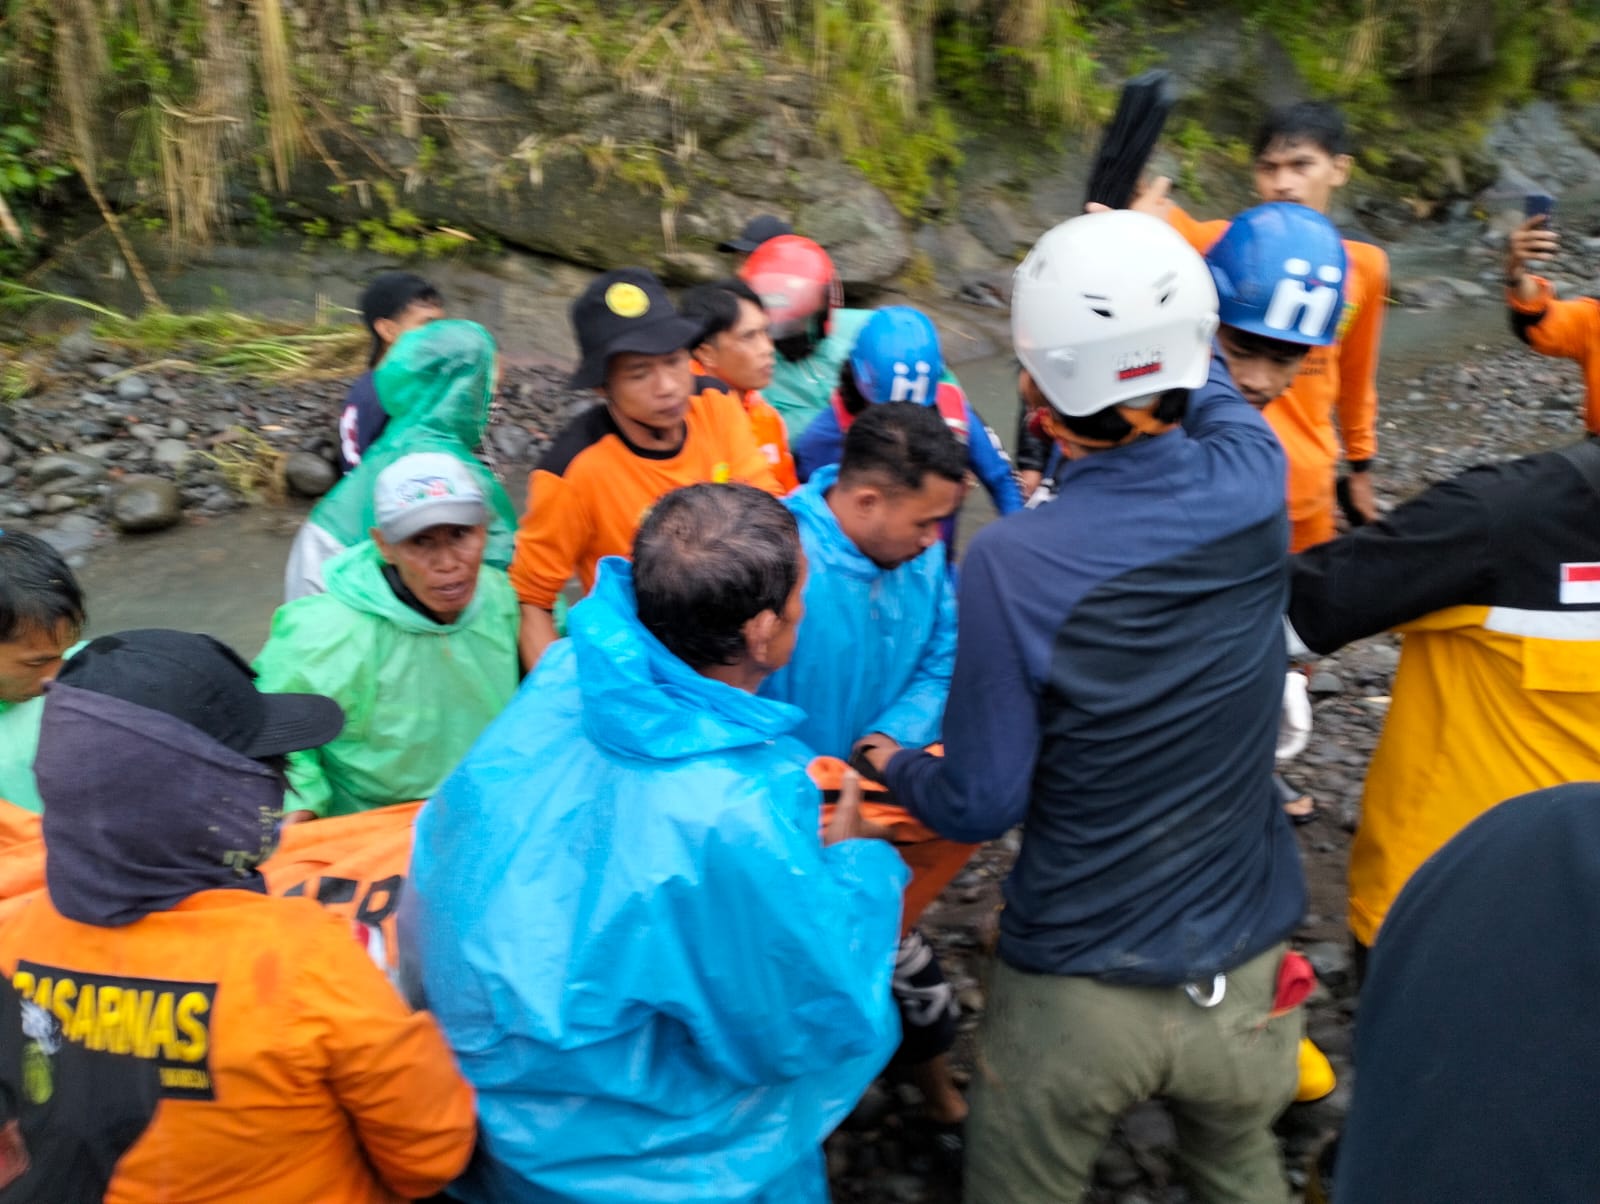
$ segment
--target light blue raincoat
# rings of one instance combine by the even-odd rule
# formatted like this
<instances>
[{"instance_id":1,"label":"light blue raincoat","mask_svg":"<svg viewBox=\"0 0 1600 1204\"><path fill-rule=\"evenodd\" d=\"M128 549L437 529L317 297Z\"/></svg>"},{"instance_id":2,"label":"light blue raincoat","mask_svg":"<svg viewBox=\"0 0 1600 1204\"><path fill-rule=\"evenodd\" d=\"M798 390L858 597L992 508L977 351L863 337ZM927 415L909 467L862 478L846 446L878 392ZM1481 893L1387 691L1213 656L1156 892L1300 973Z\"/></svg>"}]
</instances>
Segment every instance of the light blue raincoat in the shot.
<instances>
[{"instance_id":1,"label":"light blue raincoat","mask_svg":"<svg viewBox=\"0 0 1600 1204\"><path fill-rule=\"evenodd\" d=\"M761 685L760 695L798 706L808 717L794 733L819 754L848 758L855 740L878 731L911 748L937 741L954 666L957 627L955 598L942 542L895 570L883 570L861 553L840 528L825 498L838 476L836 464L819 469L805 485L784 500L797 519L810 570L804 592L806 610L791 663Z\"/></svg>"},{"instance_id":2,"label":"light blue raincoat","mask_svg":"<svg viewBox=\"0 0 1600 1204\"><path fill-rule=\"evenodd\" d=\"M482 1155L452 1191L466 1200L604 1204L674 1201L818 1204L828 1198L820 1145L892 1055L900 1035L888 988L906 870L889 844L859 839L823 849L818 832L820 796L804 772L810 753L790 736L800 712L697 675L637 623L629 565L608 558L589 597L571 611L571 638L554 645L508 707L418 817L405 924L419 962L422 992L479 1096Z\"/></svg>"}]
</instances>

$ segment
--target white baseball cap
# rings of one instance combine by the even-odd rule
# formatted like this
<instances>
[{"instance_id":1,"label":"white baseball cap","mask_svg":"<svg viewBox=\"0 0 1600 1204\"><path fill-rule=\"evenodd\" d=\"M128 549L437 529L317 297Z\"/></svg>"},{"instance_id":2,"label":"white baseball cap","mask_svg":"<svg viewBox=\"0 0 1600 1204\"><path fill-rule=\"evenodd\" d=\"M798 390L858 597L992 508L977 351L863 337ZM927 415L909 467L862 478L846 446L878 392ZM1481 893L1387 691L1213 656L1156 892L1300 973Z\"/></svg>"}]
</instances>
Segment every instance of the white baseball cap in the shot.
<instances>
[{"instance_id":1,"label":"white baseball cap","mask_svg":"<svg viewBox=\"0 0 1600 1204\"><path fill-rule=\"evenodd\" d=\"M466 466L451 454L430 452L406 455L381 471L376 482L375 505L377 525L384 539L392 543L408 539L428 528L441 525L478 526L487 524L488 513L483 491Z\"/></svg>"}]
</instances>

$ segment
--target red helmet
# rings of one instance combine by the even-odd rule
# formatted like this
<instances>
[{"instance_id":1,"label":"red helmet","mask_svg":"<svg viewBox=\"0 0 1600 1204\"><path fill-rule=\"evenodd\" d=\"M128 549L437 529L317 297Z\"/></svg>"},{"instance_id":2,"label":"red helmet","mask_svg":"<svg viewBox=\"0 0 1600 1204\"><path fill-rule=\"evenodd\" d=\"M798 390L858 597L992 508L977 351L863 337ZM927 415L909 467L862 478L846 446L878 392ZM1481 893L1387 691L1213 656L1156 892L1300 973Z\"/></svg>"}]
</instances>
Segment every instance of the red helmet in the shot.
<instances>
[{"instance_id":1,"label":"red helmet","mask_svg":"<svg viewBox=\"0 0 1600 1204\"><path fill-rule=\"evenodd\" d=\"M813 318L821 315L824 335L832 309L842 305L842 289L833 262L824 249L812 240L797 235L784 235L764 241L748 258L738 274L762 299L771 320L771 334L774 339L783 339L806 332Z\"/></svg>"}]
</instances>

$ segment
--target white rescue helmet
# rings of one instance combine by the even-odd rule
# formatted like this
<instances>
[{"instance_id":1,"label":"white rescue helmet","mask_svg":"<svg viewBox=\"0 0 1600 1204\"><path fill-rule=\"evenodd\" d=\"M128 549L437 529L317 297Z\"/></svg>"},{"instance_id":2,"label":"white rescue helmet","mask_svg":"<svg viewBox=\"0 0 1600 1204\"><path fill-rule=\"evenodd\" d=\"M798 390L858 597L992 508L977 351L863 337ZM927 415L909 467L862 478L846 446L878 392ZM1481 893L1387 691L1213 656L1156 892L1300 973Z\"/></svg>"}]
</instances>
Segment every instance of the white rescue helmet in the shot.
<instances>
[{"instance_id":1,"label":"white rescue helmet","mask_svg":"<svg viewBox=\"0 0 1600 1204\"><path fill-rule=\"evenodd\" d=\"M1012 302L1012 334L1017 357L1052 407L1066 416L1079 417L1178 388L1196 388L1208 380L1219 299L1211 274L1201 256L1166 222L1149 215L1121 210L1076 216L1044 233L1015 272Z\"/></svg>"}]
</instances>

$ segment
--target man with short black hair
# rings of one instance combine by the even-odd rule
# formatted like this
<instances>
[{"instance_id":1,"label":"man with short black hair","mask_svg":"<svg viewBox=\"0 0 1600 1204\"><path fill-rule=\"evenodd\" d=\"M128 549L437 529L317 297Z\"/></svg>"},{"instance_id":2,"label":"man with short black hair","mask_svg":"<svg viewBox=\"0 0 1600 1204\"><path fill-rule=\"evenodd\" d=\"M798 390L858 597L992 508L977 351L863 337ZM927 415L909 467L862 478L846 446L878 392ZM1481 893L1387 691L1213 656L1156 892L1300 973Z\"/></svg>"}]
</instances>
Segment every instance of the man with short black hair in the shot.
<instances>
[{"instance_id":1,"label":"man with short black hair","mask_svg":"<svg viewBox=\"0 0 1600 1204\"><path fill-rule=\"evenodd\" d=\"M810 571L805 588L806 617L791 662L764 682L761 694L799 707L807 717L795 734L816 753L848 762L862 742L884 736L911 748L937 741L956 653L956 604L940 529L963 502L968 452L937 410L907 401L868 406L844 434L841 462L819 468L785 503L796 516ZM897 1061L912 1069L924 1097L924 1119L936 1150L956 1149L967 1108L944 1059L955 1038L958 1008L933 952L914 926L921 913L965 865L975 846L944 841L882 795L868 806L869 819L892 828L895 842L914 874L902 907L903 940L893 983L905 1033Z\"/></svg>"},{"instance_id":2,"label":"man with short black hair","mask_svg":"<svg viewBox=\"0 0 1600 1204\"><path fill-rule=\"evenodd\" d=\"M24 532L0 531L0 798L36 814L43 808L32 774L45 686L62 667L63 660L78 640L87 617L81 588L60 554L44 540Z\"/></svg>"},{"instance_id":3,"label":"man with short black hair","mask_svg":"<svg viewBox=\"0 0 1600 1204\"><path fill-rule=\"evenodd\" d=\"M805 563L794 518L776 499L745 485L697 485L665 494L642 520L629 561L605 558L591 593L570 611L569 637L550 648L531 680L419 815L408 900L423 993L478 1088L484 1154L451 1192L468 1203L544 1197L582 1204L651 1198L720 1202L824 1200L827 1191L821 1144L888 1060L899 1036L888 991L905 869L888 845L867 839L849 783L826 837L818 841L819 794L806 772L811 753L790 734L804 719L797 708L757 696L760 683L789 660L804 608Z\"/></svg>"},{"instance_id":4,"label":"man with short black hair","mask_svg":"<svg viewBox=\"0 0 1600 1204\"><path fill-rule=\"evenodd\" d=\"M522 604L521 658L530 670L557 636L553 611L562 591L575 576L585 592L593 585L601 557L627 555L642 515L667 491L698 482L747 482L775 494L783 492L752 432L743 408L719 380L695 375L689 350L699 339L700 327L678 313L660 280L643 268L625 268L601 274L572 305L572 319L582 358L569 383L573 389L592 389L602 402L569 422L530 477L528 507L518 530L510 577Z\"/></svg>"},{"instance_id":5,"label":"man with short black hair","mask_svg":"<svg viewBox=\"0 0 1600 1204\"><path fill-rule=\"evenodd\" d=\"M809 617L789 665L766 681L762 695L793 703L808 714L796 735L820 754L848 759L862 739L876 732L917 748L937 740L955 653L955 601L941 538L941 525L961 504L967 470L966 451L937 411L908 401L868 407L845 434L842 462L822 467L784 503L796 514L810 569L805 597Z\"/></svg>"},{"instance_id":6,"label":"man with short black hair","mask_svg":"<svg viewBox=\"0 0 1600 1204\"><path fill-rule=\"evenodd\" d=\"M1366 523L1378 518L1371 468L1377 449L1377 370L1389 279L1388 255L1371 243L1350 239L1343 242L1348 263L1335 342L1308 353L1289 387L1267 405L1263 414L1280 439L1288 459L1288 497L1292 550L1297 552L1335 537L1337 500L1343 490L1350 511ZM1321 102L1301 102L1272 110L1257 129L1252 146L1255 188L1262 201L1300 204L1326 216L1337 190L1348 182L1354 162L1349 131L1337 107ZM1169 180L1157 180L1131 207L1164 217L1202 254L1213 246L1229 226L1227 221L1198 221L1168 200ZM1337 478L1341 451L1350 473L1341 484Z\"/></svg>"},{"instance_id":7,"label":"man with short black hair","mask_svg":"<svg viewBox=\"0 0 1600 1204\"><path fill-rule=\"evenodd\" d=\"M785 421L760 393L772 380L776 353L770 334L771 323L761 298L741 279L731 278L708 285L699 286L682 295L679 308L685 318L702 324L700 340L693 349L698 370L729 385L745 408L753 433L785 493L792 491L798 484Z\"/></svg>"},{"instance_id":8,"label":"man with short black hair","mask_svg":"<svg viewBox=\"0 0 1600 1204\"><path fill-rule=\"evenodd\" d=\"M352 382L339 422L341 470L347 472L358 465L362 456L383 431L390 417L380 402L372 373L401 335L445 316L444 300L438 289L423 277L407 272L384 272L372 279L360 298L360 313L371 339L367 371Z\"/></svg>"}]
</instances>

